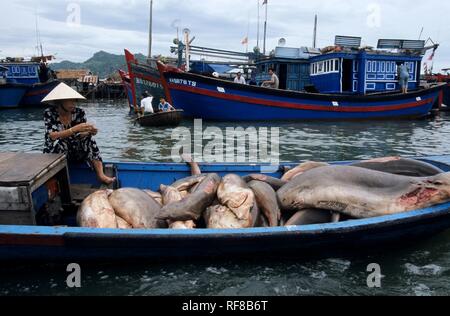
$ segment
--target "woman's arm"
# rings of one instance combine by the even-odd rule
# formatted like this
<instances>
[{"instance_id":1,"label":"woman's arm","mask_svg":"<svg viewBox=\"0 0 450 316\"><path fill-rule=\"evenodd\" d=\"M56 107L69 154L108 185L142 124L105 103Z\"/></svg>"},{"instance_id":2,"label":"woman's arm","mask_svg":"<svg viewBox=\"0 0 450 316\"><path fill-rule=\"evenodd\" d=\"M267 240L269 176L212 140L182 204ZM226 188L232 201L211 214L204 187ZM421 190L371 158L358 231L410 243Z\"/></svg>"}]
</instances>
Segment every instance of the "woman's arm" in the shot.
<instances>
[{"instance_id":1,"label":"woman's arm","mask_svg":"<svg viewBox=\"0 0 450 316\"><path fill-rule=\"evenodd\" d=\"M59 132L53 132L49 133L50 138L54 141L58 140L59 139L66 139L71 137L76 134L75 133L73 129L74 128L70 128L70 129Z\"/></svg>"}]
</instances>

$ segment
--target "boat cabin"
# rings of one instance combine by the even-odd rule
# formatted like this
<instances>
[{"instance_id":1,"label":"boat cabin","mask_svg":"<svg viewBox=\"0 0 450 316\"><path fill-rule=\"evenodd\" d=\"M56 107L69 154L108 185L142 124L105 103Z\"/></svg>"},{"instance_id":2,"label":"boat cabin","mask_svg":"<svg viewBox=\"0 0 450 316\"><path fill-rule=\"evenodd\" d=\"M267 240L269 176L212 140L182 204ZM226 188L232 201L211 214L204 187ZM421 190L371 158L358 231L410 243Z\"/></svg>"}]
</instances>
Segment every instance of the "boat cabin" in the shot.
<instances>
[{"instance_id":1,"label":"boat cabin","mask_svg":"<svg viewBox=\"0 0 450 316\"><path fill-rule=\"evenodd\" d=\"M410 75L409 86L410 90L417 89L420 84L420 74L424 43L423 41L397 41L400 42L408 42L411 48L407 50L399 46L395 46L396 52L385 50L388 46L384 44L386 40L380 40L379 45L377 50L370 48L361 48L361 38L337 37L336 45L325 49L321 55L310 58L310 70L311 82L320 93L340 93L361 94L392 91L399 90L398 77L398 67L402 64L406 64ZM417 46L412 46L418 42ZM389 46L389 48L394 48L394 46Z\"/></svg>"},{"instance_id":2,"label":"boat cabin","mask_svg":"<svg viewBox=\"0 0 450 316\"><path fill-rule=\"evenodd\" d=\"M321 53L316 49L305 47L298 48L282 47L277 47L270 57L256 61L257 70L255 78L256 83L259 87L263 81L270 80L269 69L273 68L278 76L280 81L280 89L286 90L301 91L305 89L305 87L311 84L310 79L310 72L309 59L314 56L315 56Z\"/></svg>"},{"instance_id":3,"label":"boat cabin","mask_svg":"<svg viewBox=\"0 0 450 316\"><path fill-rule=\"evenodd\" d=\"M10 62L1 62L0 65L4 69L6 69L6 72L5 76L8 83L34 84L40 82L39 77L39 63L29 62L21 62L17 61L17 62L12 61Z\"/></svg>"}]
</instances>

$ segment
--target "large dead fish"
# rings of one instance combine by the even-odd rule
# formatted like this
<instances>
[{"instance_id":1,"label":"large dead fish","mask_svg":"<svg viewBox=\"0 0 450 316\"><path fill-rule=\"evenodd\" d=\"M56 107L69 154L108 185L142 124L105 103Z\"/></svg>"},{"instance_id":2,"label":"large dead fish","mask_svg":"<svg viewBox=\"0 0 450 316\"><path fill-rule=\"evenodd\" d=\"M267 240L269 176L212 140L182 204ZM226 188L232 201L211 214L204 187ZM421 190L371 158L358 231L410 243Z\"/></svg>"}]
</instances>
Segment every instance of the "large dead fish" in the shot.
<instances>
[{"instance_id":1,"label":"large dead fish","mask_svg":"<svg viewBox=\"0 0 450 316\"><path fill-rule=\"evenodd\" d=\"M388 157L384 158L376 159L355 163L352 166L364 168L372 170L384 172L394 174L415 177L428 177L437 175L444 172L444 171L428 163L412 159L403 158L399 157Z\"/></svg>"},{"instance_id":2,"label":"large dead fish","mask_svg":"<svg viewBox=\"0 0 450 316\"><path fill-rule=\"evenodd\" d=\"M108 197L112 194L113 190L105 190L101 191L98 191L88 196L83 202L78 212L77 217L77 222L80 227L93 228L106 228L115 229L119 227L116 216L113 206L109 203Z\"/></svg>"},{"instance_id":3,"label":"large dead fish","mask_svg":"<svg viewBox=\"0 0 450 316\"><path fill-rule=\"evenodd\" d=\"M283 181L289 182L290 181L296 177L310 170L321 167L328 166L330 165L327 163L319 162L309 161L303 163L296 167L286 172L281 179Z\"/></svg>"},{"instance_id":4,"label":"large dead fish","mask_svg":"<svg viewBox=\"0 0 450 316\"><path fill-rule=\"evenodd\" d=\"M339 222L339 214L334 213L328 210L312 209L306 209L301 211L300 211L293 215L287 222L284 226L299 226L304 225L323 224L333 222Z\"/></svg>"},{"instance_id":5,"label":"large dead fish","mask_svg":"<svg viewBox=\"0 0 450 316\"><path fill-rule=\"evenodd\" d=\"M109 200L117 215L129 224L136 229L149 229L162 228L165 226L155 218L159 214L161 207L157 202L146 193L141 190L129 188L125 188L117 190L109 196Z\"/></svg>"},{"instance_id":6,"label":"large dead fish","mask_svg":"<svg viewBox=\"0 0 450 316\"><path fill-rule=\"evenodd\" d=\"M311 170L297 177L277 192L282 209L299 211L308 208L313 208L331 210L356 218L369 218L420 209L450 201L450 172L427 178L407 177L355 167L343 166L329 166Z\"/></svg>"},{"instance_id":7,"label":"large dead fish","mask_svg":"<svg viewBox=\"0 0 450 316\"><path fill-rule=\"evenodd\" d=\"M180 192L187 191L191 190L192 188L193 187L203 181L206 177L206 175L195 175L190 177L178 180L179 181L174 182L171 186L175 188Z\"/></svg>"},{"instance_id":8,"label":"large dead fish","mask_svg":"<svg viewBox=\"0 0 450 316\"><path fill-rule=\"evenodd\" d=\"M255 204L255 196L253 192L243 180L242 178L237 175L233 174L229 174L223 178L220 184L217 192L217 196L219 201L221 205L228 207L236 216L238 220L245 221L249 221L250 226L252 222L252 217L251 213L253 208Z\"/></svg>"},{"instance_id":9,"label":"large dead fish","mask_svg":"<svg viewBox=\"0 0 450 316\"><path fill-rule=\"evenodd\" d=\"M164 207L165 206L181 201L184 197L182 193L175 188L170 186L161 185L160 190L162 194L162 199ZM178 221L172 222L174 221L168 221L169 228L172 229L192 229L196 227L195 222L191 220L192 221Z\"/></svg>"},{"instance_id":10,"label":"large dead fish","mask_svg":"<svg viewBox=\"0 0 450 316\"><path fill-rule=\"evenodd\" d=\"M209 174L200 184L194 192L183 199L181 201L164 206L157 218L164 220L169 220L174 222L179 221L187 221L191 220L196 221L201 217L206 209L214 202L221 179L217 174Z\"/></svg>"},{"instance_id":11,"label":"large dead fish","mask_svg":"<svg viewBox=\"0 0 450 316\"><path fill-rule=\"evenodd\" d=\"M206 224L209 229L238 229L244 226L249 227L247 226L251 225L249 221L245 221L239 220L233 212L228 207L221 205L216 205L209 207L206 211L204 216Z\"/></svg>"},{"instance_id":12,"label":"large dead fish","mask_svg":"<svg viewBox=\"0 0 450 316\"><path fill-rule=\"evenodd\" d=\"M252 181L247 184L253 192L254 192L257 204L261 211L267 219L270 227L278 227L281 217L281 213L277 199L276 193L272 187L268 184L264 182L258 181Z\"/></svg>"},{"instance_id":13,"label":"large dead fish","mask_svg":"<svg viewBox=\"0 0 450 316\"><path fill-rule=\"evenodd\" d=\"M268 184L276 191L286 184L287 184L287 181L272 177L262 174L253 174L243 177L243 180L248 183L252 181L259 181L264 182Z\"/></svg>"},{"instance_id":14,"label":"large dead fish","mask_svg":"<svg viewBox=\"0 0 450 316\"><path fill-rule=\"evenodd\" d=\"M163 205L162 198L162 197L161 193L150 191L152 190L143 190L143 191L156 201L161 206Z\"/></svg>"},{"instance_id":15,"label":"large dead fish","mask_svg":"<svg viewBox=\"0 0 450 316\"><path fill-rule=\"evenodd\" d=\"M238 219L236 215L232 210L225 206L218 204L220 205L214 205L208 208L205 213L204 216L206 224L209 229L237 229L253 227L253 222L248 219L242 220Z\"/></svg>"}]
</instances>

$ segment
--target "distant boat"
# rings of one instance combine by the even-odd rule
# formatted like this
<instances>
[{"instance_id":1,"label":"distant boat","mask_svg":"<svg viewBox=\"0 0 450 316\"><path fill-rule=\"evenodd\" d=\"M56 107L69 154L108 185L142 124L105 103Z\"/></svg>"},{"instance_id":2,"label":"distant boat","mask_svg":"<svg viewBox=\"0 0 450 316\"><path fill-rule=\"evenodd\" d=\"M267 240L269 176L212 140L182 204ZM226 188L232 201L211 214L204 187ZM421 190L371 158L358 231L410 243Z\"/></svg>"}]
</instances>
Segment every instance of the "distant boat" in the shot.
<instances>
[{"instance_id":1,"label":"distant boat","mask_svg":"<svg viewBox=\"0 0 450 316\"><path fill-rule=\"evenodd\" d=\"M138 107L143 93L148 92L154 98L153 105L154 109L156 109L159 103L160 98L166 98L166 91L163 85L156 61L149 61L149 63L144 64L139 62L132 53L127 50L125 50L126 59L131 88L131 103L134 107Z\"/></svg>"},{"instance_id":2,"label":"distant boat","mask_svg":"<svg viewBox=\"0 0 450 316\"><path fill-rule=\"evenodd\" d=\"M130 78L130 75L124 71L120 70L119 69L119 73L121 77L122 83L123 86L129 103L130 109L132 109L134 108L133 101L133 91Z\"/></svg>"},{"instance_id":3,"label":"distant boat","mask_svg":"<svg viewBox=\"0 0 450 316\"><path fill-rule=\"evenodd\" d=\"M419 79L423 53L431 47L425 47L425 41L391 40L379 40L378 49L361 46L361 38L342 36L336 36L335 45L321 50L302 48L277 47L271 56L257 60L256 86L240 85L213 77L167 69L160 65L164 85L168 88L173 105L184 110L186 115L207 120L234 121L319 120L363 120L409 118L419 118L428 116L433 107L439 106L444 85L431 85L421 88ZM401 64L409 73L409 93L401 94L397 76ZM274 70L279 79L279 89L259 87L266 81L270 80L269 69Z\"/></svg>"},{"instance_id":4,"label":"distant boat","mask_svg":"<svg viewBox=\"0 0 450 316\"><path fill-rule=\"evenodd\" d=\"M0 108L34 107L38 106L39 107L43 106L41 102L45 96L53 90L60 82L51 78L45 82L41 82L40 73L40 64L37 59L33 59L30 61L25 61L21 58L10 58L0 63L0 81Z\"/></svg>"},{"instance_id":5,"label":"distant boat","mask_svg":"<svg viewBox=\"0 0 450 316\"><path fill-rule=\"evenodd\" d=\"M408 118L418 118L427 116L436 102L443 87L442 85L414 90L406 94L402 94L398 92L356 95L312 93L282 90L235 84L224 80L183 72L168 70L162 70L174 106L184 110L187 116L208 120L231 121L298 120L346 120Z\"/></svg>"},{"instance_id":6,"label":"distant boat","mask_svg":"<svg viewBox=\"0 0 450 316\"><path fill-rule=\"evenodd\" d=\"M183 115L184 111L180 110L165 112L161 112L141 117L136 120L141 126L148 127L162 127L166 126L171 127L176 127L181 123L183 119Z\"/></svg>"}]
</instances>

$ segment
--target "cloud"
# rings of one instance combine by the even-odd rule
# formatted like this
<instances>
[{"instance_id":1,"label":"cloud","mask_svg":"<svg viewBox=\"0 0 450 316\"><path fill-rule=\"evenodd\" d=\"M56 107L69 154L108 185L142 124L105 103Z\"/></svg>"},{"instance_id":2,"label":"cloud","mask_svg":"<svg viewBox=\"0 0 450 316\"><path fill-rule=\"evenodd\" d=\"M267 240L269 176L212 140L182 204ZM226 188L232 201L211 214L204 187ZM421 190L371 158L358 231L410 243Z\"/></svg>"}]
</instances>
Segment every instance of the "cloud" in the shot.
<instances>
[{"instance_id":1,"label":"cloud","mask_svg":"<svg viewBox=\"0 0 450 316\"><path fill-rule=\"evenodd\" d=\"M149 9L149 0L9 0L3 4L0 26L0 40L3 45L0 55L33 55L36 51L36 33L35 28L36 12L39 12L39 28L46 53L57 54L59 60L64 59L83 61L100 49L119 54L126 48L136 52L147 53ZM308 1L286 0L269 0L268 15L268 46L271 50L282 36L286 38L288 46L308 46L312 44L313 22L315 13L319 15L318 42L319 46L327 46L333 43L335 34L362 36L365 44L376 46L378 38L401 38L416 39L424 26L423 39L430 37L443 44L436 55L436 68L450 66L450 48L447 43L450 31L444 14L450 10L450 2L443 0L429 0L425 2L411 2L407 0L330 0ZM195 45L242 51L246 49L239 43L248 33L251 47L256 46L257 0L154 0L154 53L168 55L176 32L173 21L178 21L179 29L189 27L196 38ZM70 3L79 5L81 26L73 28L66 23L72 11L68 11ZM369 24L368 19L373 12L374 6L379 9L379 27ZM261 7L261 27L265 9Z\"/></svg>"}]
</instances>

